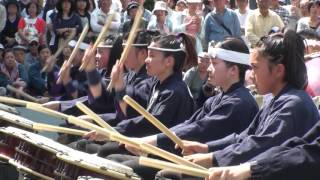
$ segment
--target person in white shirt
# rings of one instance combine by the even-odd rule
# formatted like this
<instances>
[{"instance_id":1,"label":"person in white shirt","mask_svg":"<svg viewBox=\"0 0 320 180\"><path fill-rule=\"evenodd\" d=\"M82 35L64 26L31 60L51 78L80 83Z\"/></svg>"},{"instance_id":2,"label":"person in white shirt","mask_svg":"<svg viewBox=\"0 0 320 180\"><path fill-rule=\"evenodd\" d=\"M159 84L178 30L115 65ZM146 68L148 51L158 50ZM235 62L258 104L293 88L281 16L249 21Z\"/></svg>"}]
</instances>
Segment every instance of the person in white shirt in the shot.
<instances>
[{"instance_id":1,"label":"person in white shirt","mask_svg":"<svg viewBox=\"0 0 320 180\"><path fill-rule=\"evenodd\" d=\"M100 0L99 3L99 8L95 9L92 13L91 15L91 19L90 23L92 30L95 34L97 36L101 31L108 18L108 16L112 14L113 13L115 13L115 15L110 26L108 31L108 35L112 35L117 34L120 26L120 14L117 12L111 9L112 0Z\"/></svg>"},{"instance_id":2,"label":"person in white shirt","mask_svg":"<svg viewBox=\"0 0 320 180\"><path fill-rule=\"evenodd\" d=\"M251 11L248 6L248 0L236 0L236 3L238 7L239 8L235 10L236 15L237 14L240 24L241 29L241 33L243 36L245 28L246 24L246 21L248 16Z\"/></svg>"}]
</instances>

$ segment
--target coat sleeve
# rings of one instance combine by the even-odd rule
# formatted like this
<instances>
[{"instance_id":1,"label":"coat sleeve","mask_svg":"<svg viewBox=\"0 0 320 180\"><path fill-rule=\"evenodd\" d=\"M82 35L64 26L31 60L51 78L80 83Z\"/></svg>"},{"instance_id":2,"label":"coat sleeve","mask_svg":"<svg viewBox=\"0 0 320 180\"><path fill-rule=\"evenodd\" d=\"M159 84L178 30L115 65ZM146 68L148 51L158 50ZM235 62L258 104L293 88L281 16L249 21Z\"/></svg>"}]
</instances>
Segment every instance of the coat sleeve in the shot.
<instances>
[{"instance_id":1,"label":"coat sleeve","mask_svg":"<svg viewBox=\"0 0 320 180\"><path fill-rule=\"evenodd\" d=\"M299 103L299 101L293 101L289 100L289 102L285 101L277 104L273 109L273 111L268 114L265 119L260 119L260 126L257 126L254 132L242 137L237 139L237 142L227 147L222 150L215 151L213 154L214 158L212 159L214 160L213 164L223 166L236 165L247 161L272 147L281 145L284 142L292 137L297 136L301 137L312 127L312 123L316 122L307 118L309 110L305 107L303 103ZM306 122L302 122L301 119L305 119ZM270 111L272 110L267 109L266 111ZM308 124L310 126L308 129Z\"/></svg>"},{"instance_id":2,"label":"coat sleeve","mask_svg":"<svg viewBox=\"0 0 320 180\"><path fill-rule=\"evenodd\" d=\"M251 168L252 179L263 179L261 178L270 179L319 179L320 177L319 171L320 167L320 143L319 145L320 137L320 124L319 122L302 138L294 137L284 143L280 146L274 147L251 160L257 163L252 163Z\"/></svg>"},{"instance_id":3,"label":"coat sleeve","mask_svg":"<svg viewBox=\"0 0 320 180\"><path fill-rule=\"evenodd\" d=\"M170 124L175 120L174 118L176 113L177 107L181 106L181 105L184 101L185 97L181 96L182 95L175 94L171 91L167 92L162 92L159 96L160 101L157 102L156 107L148 111L153 115L165 125L170 128ZM157 128L147 120L141 116L138 116L138 117L126 120L124 120L118 124L116 128L119 132L128 136L133 136L137 137L149 135L161 132Z\"/></svg>"}]
</instances>

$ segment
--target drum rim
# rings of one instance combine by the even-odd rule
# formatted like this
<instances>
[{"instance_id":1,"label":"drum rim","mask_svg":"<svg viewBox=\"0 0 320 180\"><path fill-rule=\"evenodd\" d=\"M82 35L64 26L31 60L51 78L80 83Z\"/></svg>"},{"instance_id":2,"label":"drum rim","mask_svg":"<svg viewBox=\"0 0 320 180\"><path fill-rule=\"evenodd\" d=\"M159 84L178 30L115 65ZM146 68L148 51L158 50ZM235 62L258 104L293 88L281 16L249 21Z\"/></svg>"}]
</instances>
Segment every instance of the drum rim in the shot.
<instances>
[{"instance_id":1,"label":"drum rim","mask_svg":"<svg viewBox=\"0 0 320 180\"><path fill-rule=\"evenodd\" d=\"M96 165L87 163L86 162L82 160L82 161L73 160L70 158L72 157L67 154L61 153L57 153L56 155L58 159L67 163L89 170L105 175L111 176L114 178L123 179L128 180L126 179L140 180L141 178L135 173L133 171L128 174L129 173L122 173L117 171L113 169L109 169L104 166L98 167ZM79 158L80 160L82 159L80 158ZM99 158L101 158L100 156Z\"/></svg>"}]
</instances>

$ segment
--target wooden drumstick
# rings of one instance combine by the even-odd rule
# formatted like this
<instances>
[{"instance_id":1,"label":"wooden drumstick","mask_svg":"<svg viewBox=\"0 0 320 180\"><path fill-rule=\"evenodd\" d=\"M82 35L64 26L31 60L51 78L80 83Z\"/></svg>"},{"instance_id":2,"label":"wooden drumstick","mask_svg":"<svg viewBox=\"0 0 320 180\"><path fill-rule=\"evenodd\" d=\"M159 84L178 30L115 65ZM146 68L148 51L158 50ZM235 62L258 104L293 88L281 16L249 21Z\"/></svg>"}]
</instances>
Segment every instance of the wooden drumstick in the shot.
<instances>
[{"instance_id":1,"label":"wooden drumstick","mask_svg":"<svg viewBox=\"0 0 320 180\"><path fill-rule=\"evenodd\" d=\"M155 126L162 132L166 135L174 142L179 145L179 147L183 148L183 144L182 140L178 137L164 125L157 119L151 114L147 111L134 100L130 97L127 95L125 95L123 99L125 102L142 115L150 122Z\"/></svg>"},{"instance_id":2,"label":"wooden drumstick","mask_svg":"<svg viewBox=\"0 0 320 180\"><path fill-rule=\"evenodd\" d=\"M115 132L109 130L98 126L96 125L81 119L73 116L69 116L68 121L69 122L78 126L84 128L96 131L96 132L105 136L109 139L115 141L132 146L138 149L140 149L140 143L138 142L136 142L130 138L127 137Z\"/></svg>"},{"instance_id":3,"label":"wooden drumstick","mask_svg":"<svg viewBox=\"0 0 320 180\"><path fill-rule=\"evenodd\" d=\"M86 106L81 102L77 102L76 105L80 110L86 114L91 118L98 124L102 127L107 129L109 130L117 133L117 131L107 123L95 113L92 111Z\"/></svg>"},{"instance_id":4,"label":"wooden drumstick","mask_svg":"<svg viewBox=\"0 0 320 180\"><path fill-rule=\"evenodd\" d=\"M190 167L203 170L207 170L207 169L199 165L189 161L185 159L184 158L171 153L156 147L149 144L143 143L141 143L140 146L141 150L148 152L163 158L173 162L179 164Z\"/></svg>"},{"instance_id":5,"label":"wooden drumstick","mask_svg":"<svg viewBox=\"0 0 320 180\"><path fill-rule=\"evenodd\" d=\"M91 123L79 118L69 115L67 121L68 119L68 122L80 127L96 131L96 132L105 136L110 139L111 135L115 133L107 129L103 128Z\"/></svg>"},{"instance_id":6,"label":"wooden drumstick","mask_svg":"<svg viewBox=\"0 0 320 180\"><path fill-rule=\"evenodd\" d=\"M68 118L68 122L87 129L93 130L100 134L105 135L108 139L122 143L131 146L135 148L140 149L145 152L150 153L156 155L173 162L187 166L199 169L206 170L206 168L186 160L181 157L180 157L153 146L149 144L145 144L140 142L138 142L131 138L125 136L118 133L113 132L104 128L100 127L96 125L81 119L77 118L73 116L69 116Z\"/></svg>"},{"instance_id":7,"label":"wooden drumstick","mask_svg":"<svg viewBox=\"0 0 320 180\"><path fill-rule=\"evenodd\" d=\"M208 170L204 170L193 168L188 166L180 165L168 162L155 159L153 159L145 157L140 157L139 160L139 164L142 165L159 169L166 169L171 171L174 172L180 173L197 177L202 177L204 178L209 176L210 174Z\"/></svg>"},{"instance_id":8,"label":"wooden drumstick","mask_svg":"<svg viewBox=\"0 0 320 180\"><path fill-rule=\"evenodd\" d=\"M10 97L0 96L0 102L7 104L9 104L21 106L25 107L28 103L33 103L28 101L12 98Z\"/></svg>"},{"instance_id":9,"label":"wooden drumstick","mask_svg":"<svg viewBox=\"0 0 320 180\"><path fill-rule=\"evenodd\" d=\"M33 127L34 130L39 131L45 131L52 132L63 133L72 135L81 136L82 136L89 132L87 131L79 130L75 129L67 128L51 125L40 123L34 123L32 127Z\"/></svg>"},{"instance_id":10,"label":"wooden drumstick","mask_svg":"<svg viewBox=\"0 0 320 180\"><path fill-rule=\"evenodd\" d=\"M107 35L107 31L108 31L110 26L111 26L112 21L115 15L115 13L114 13L110 15L107 20L105 25L104 25L95 42L92 48L94 49L92 50L95 50L99 44L105 37ZM89 62L88 60L85 60L82 64L79 69L81 71L83 71Z\"/></svg>"},{"instance_id":11,"label":"wooden drumstick","mask_svg":"<svg viewBox=\"0 0 320 180\"><path fill-rule=\"evenodd\" d=\"M62 52L64 48L68 46L69 41L70 41L75 37L76 33L76 31L72 31L71 33L63 44L59 48L52 57L51 60L51 62L46 62L45 66L42 68L41 72L46 72L49 68L51 65L55 64L57 58Z\"/></svg>"},{"instance_id":12,"label":"wooden drumstick","mask_svg":"<svg viewBox=\"0 0 320 180\"><path fill-rule=\"evenodd\" d=\"M49 109L40 105L40 104L31 103L27 103L26 106L27 109L29 109L39 112L44 113L50 115L54 117L60 118L64 120L67 120L68 119L68 115L65 114L54 110Z\"/></svg>"},{"instance_id":13,"label":"wooden drumstick","mask_svg":"<svg viewBox=\"0 0 320 180\"><path fill-rule=\"evenodd\" d=\"M135 17L133 25L129 34L128 39L126 43L126 45L122 53L119 61L119 65L122 66L124 62L124 61L127 57L130 50L132 44L137 34L137 31L141 21L143 13L143 11L142 7L139 7L138 11ZM107 88L108 91L111 91L112 88L114 83L112 79L111 80Z\"/></svg>"},{"instance_id":14,"label":"wooden drumstick","mask_svg":"<svg viewBox=\"0 0 320 180\"><path fill-rule=\"evenodd\" d=\"M86 36L89 29L89 24L87 23L84 28L74 48L68 60L67 59L67 63L72 64L72 62L76 54L77 53L80 46L80 45L83 41ZM59 85L62 81L60 77L64 76L64 75L66 68L62 66L59 72L59 77L57 81L57 82Z\"/></svg>"},{"instance_id":15,"label":"wooden drumstick","mask_svg":"<svg viewBox=\"0 0 320 180\"><path fill-rule=\"evenodd\" d=\"M14 87L10 85L6 85L8 86L6 88L11 91L19 95L20 95L25 98L33 102L38 102L38 99L30 95L25 92Z\"/></svg>"}]
</instances>

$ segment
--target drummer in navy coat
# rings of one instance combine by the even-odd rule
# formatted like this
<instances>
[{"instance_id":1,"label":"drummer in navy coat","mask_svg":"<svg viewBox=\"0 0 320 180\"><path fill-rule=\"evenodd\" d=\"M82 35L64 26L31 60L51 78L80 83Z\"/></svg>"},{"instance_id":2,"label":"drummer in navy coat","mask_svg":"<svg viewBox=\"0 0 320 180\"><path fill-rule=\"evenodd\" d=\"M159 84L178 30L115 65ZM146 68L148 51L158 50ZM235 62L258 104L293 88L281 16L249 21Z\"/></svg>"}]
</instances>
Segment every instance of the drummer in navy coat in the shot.
<instances>
[{"instance_id":1,"label":"drummer in navy coat","mask_svg":"<svg viewBox=\"0 0 320 180\"><path fill-rule=\"evenodd\" d=\"M186 153L200 152L206 154L195 154L185 157L189 160L207 167L214 166L221 166L236 165L247 161L261 153L275 146L280 145L287 140L295 136L301 137L316 124L319 119L319 114L317 109L312 100L303 89L305 88L307 81L306 68L304 62L304 44L302 38L293 31L289 30L282 34L277 34L262 38L253 52L250 59L253 71L252 78L257 87L258 93L263 94L271 93L274 97L268 102L266 102L253 121L247 129L239 134L232 134L224 138L204 144L190 143L188 147L184 147Z\"/></svg>"},{"instance_id":2,"label":"drummer in navy coat","mask_svg":"<svg viewBox=\"0 0 320 180\"><path fill-rule=\"evenodd\" d=\"M232 133L240 133L249 126L258 111L258 107L253 96L249 93L248 89L243 86L245 73L249 65L249 50L242 40L235 38L230 38L216 46L228 52L225 56L221 56L221 53L211 60L211 64L208 69L209 76L208 83L213 86L221 87L221 92L207 100L201 109L198 110L191 118L180 124L171 128L171 129L176 135L182 139L197 141L204 143L213 140L222 138ZM163 134L160 134L144 138L147 143L154 144L161 148L171 152L175 152L174 144L168 137ZM234 54L234 56L229 55Z\"/></svg>"},{"instance_id":3,"label":"drummer in navy coat","mask_svg":"<svg viewBox=\"0 0 320 180\"><path fill-rule=\"evenodd\" d=\"M288 179L292 180L309 179L320 179L320 175L319 171L320 167L320 122L319 122L305 135L301 138L295 137L290 139L284 143L280 146L274 147L264 152L248 162L241 165L229 167L225 167L222 169L213 169L209 180L217 180L229 178L229 175L236 179L264 179L268 180L279 179Z\"/></svg>"}]
</instances>

